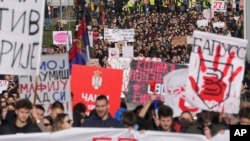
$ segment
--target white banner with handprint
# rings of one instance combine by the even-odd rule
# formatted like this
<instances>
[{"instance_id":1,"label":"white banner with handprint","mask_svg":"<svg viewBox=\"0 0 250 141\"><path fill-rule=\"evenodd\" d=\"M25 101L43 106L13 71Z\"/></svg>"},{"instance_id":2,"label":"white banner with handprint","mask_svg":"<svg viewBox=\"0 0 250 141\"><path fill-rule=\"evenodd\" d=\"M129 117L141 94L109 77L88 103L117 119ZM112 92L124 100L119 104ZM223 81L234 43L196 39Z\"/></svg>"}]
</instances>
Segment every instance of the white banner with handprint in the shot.
<instances>
[{"instance_id":1,"label":"white banner with handprint","mask_svg":"<svg viewBox=\"0 0 250 141\"><path fill-rule=\"evenodd\" d=\"M194 39L190 60L188 75L187 87L186 94L186 98L189 102L198 107L205 110L222 112L227 113L238 113L239 109L240 99L240 94L241 88L244 72L245 67L246 49L248 41L246 40L235 38L216 35L214 34L197 31L195 31L193 35Z\"/></svg>"},{"instance_id":2,"label":"white banner with handprint","mask_svg":"<svg viewBox=\"0 0 250 141\"><path fill-rule=\"evenodd\" d=\"M180 116L180 114L184 111L188 111L194 114L200 112L200 109L197 107L192 106L187 100L186 102L186 97L185 93L186 89L186 82L188 79L188 68L179 68L181 69L177 69L169 73L165 76L164 77L165 95L165 99L164 104L168 105L172 108L174 112L173 116L176 117Z\"/></svg>"}]
</instances>

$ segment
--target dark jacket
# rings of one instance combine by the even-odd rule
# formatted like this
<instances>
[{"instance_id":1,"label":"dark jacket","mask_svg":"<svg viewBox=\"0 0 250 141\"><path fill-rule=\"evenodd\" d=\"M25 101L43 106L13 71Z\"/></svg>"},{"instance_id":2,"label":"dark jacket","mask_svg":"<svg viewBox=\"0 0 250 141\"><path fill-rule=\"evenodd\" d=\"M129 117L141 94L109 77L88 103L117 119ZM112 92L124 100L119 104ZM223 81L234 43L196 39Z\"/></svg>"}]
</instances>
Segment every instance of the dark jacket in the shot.
<instances>
[{"instance_id":1,"label":"dark jacket","mask_svg":"<svg viewBox=\"0 0 250 141\"><path fill-rule=\"evenodd\" d=\"M14 116L7 120L8 121L1 125L0 126L0 135L12 134L21 133L26 133L41 132L41 131L36 125L35 123L34 125L29 117L27 124L23 127L21 128L16 126L16 118L17 118L15 114Z\"/></svg>"},{"instance_id":2,"label":"dark jacket","mask_svg":"<svg viewBox=\"0 0 250 141\"><path fill-rule=\"evenodd\" d=\"M109 116L107 120L103 120L99 117L97 117L99 116L95 113L92 115L83 122L82 127L96 127L103 128L101 127L107 128L111 127L116 128L124 128L123 124L115 119L109 114Z\"/></svg>"}]
</instances>

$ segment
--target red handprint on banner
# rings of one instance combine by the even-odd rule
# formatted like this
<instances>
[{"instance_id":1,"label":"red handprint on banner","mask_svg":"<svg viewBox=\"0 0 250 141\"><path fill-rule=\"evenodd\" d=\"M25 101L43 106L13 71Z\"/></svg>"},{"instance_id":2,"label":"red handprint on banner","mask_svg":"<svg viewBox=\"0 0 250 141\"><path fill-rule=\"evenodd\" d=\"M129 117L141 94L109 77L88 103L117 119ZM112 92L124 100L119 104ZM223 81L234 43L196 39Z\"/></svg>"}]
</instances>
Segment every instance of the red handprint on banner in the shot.
<instances>
[{"instance_id":1,"label":"red handprint on banner","mask_svg":"<svg viewBox=\"0 0 250 141\"><path fill-rule=\"evenodd\" d=\"M195 77L189 76L189 80L193 89L208 108L211 109L218 105L224 101L229 97L231 87L231 83L242 70L243 69L241 66L234 70L233 65L231 64L233 59L235 56L235 52L230 52L226 62L224 63L220 62L220 53L221 47L217 45L216 52L215 56L213 60L214 61L209 60L205 60L200 47L198 49L198 53L200 60L200 70L199 70L197 79L195 81Z\"/></svg>"}]
</instances>

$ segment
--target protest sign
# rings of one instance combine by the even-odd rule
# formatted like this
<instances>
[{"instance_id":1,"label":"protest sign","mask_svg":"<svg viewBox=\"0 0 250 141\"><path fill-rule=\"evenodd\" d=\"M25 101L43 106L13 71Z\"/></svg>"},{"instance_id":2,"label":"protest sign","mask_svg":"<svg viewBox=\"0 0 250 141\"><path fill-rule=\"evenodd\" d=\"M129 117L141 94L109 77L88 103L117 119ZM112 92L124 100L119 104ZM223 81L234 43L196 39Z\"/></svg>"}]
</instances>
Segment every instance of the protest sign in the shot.
<instances>
[{"instance_id":1,"label":"protest sign","mask_svg":"<svg viewBox=\"0 0 250 141\"><path fill-rule=\"evenodd\" d=\"M221 12L225 12L226 4L225 6L225 1L219 0L215 0L212 2L212 6L211 7L213 11Z\"/></svg>"},{"instance_id":2,"label":"protest sign","mask_svg":"<svg viewBox=\"0 0 250 141\"><path fill-rule=\"evenodd\" d=\"M119 107L120 109L120 98L122 83L122 77L123 71L121 70L113 69L109 69L98 67L94 67L77 65L73 65L72 72L71 88L74 96L73 97L73 105L77 104L78 102L82 102L86 105L87 109L87 113L88 113L95 108L95 101L98 96L102 94L107 96L109 100L109 104L110 106L109 111L113 116Z\"/></svg>"},{"instance_id":3,"label":"protest sign","mask_svg":"<svg viewBox=\"0 0 250 141\"><path fill-rule=\"evenodd\" d=\"M239 109L240 99L240 95L241 87L245 69L246 49L248 41L246 40L236 38L221 36L210 33L195 31L193 35L194 38L193 47L191 54L188 75L189 80L187 84L186 99L193 104L193 105L205 110L229 113L238 113Z\"/></svg>"},{"instance_id":4,"label":"protest sign","mask_svg":"<svg viewBox=\"0 0 250 141\"><path fill-rule=\"evenodd\" d=\"M53 44L55 45L60 44L64 44L65 46L68 42L67 40L69 40L69 45L70 43L72 46L72 31L53 31Z\"/></svg>"},{"instance_id":5,"label":"protest sign","mask_svg":"<svg viewBox=\"0 0 250 141\"><path fill-rule=\"evenodd\" d=\"M135 41L134 37L134 33L135 35L134 29L104 29L104 40L108 40L110 42L115 42L122 41L133 42Z\"/></svg>"},{"instance_id":6,"label":"protest sign","mask_svg":"<svg viewBox=\"0 0 250 141\"><path fill-rule=\"evenodd\" d=\"M225 24L224 22L214 22L213 24L213 28L217 28L215 27L220 28L224 28Z\"/></svg>"},{"instance_id":7,"label":"protest sign","mask_svg":"<svg viewBox=\"0 0 250 141\"><path fill-rule=\"evenodd\" d=\"M172 108L174 112L173 116L176 117L180 116L180 114L184 111L188 111L194 114L200 112L200 109L196 107L193 107L188 101L187 102L185 97L186 83L188 79L188 66L181 66L184 68L178 67L175 68L180 68L182 69L177 69L169 73L165 76L164 77L165 95L165 99L164 104L168 105Z\"/></svg>"},{"instance_id":8,"label":"protest sign","mask_svg":"<svg viewBox=\"0 0 250 141\"><path fill-rule=\"evenodd\" d=\"M197 20L197 26L200 27L204 26L208 26L208 20Z\"/></svg>"},{"instance_id":9,"label":"protest sign","mask_svg":"<svg viewBox=\"0 0 250 141\"><path fill-rule=\"evenodd\" d=\"M128 47L123 47L122 50L122 56L125 57L134 57L134 47L132 46L126 46Z\"/></svg>"},{"instance_id":10,"label":"protest sign","mask_svg":"<svg viewBox=\"0 0 250 141\"><path fill-rule=\"evenodd\" d=\"M120 53L118 48L108 48L108 56L109 54L108 58L119 58L119 55Z\"/></svg>"},{"instance_id":11,"label":"protest sign","mask_svg":"<svg viewBox=\"0 0 250 141\"><path fill-rule=\"evenodd\" d=\"M51 55L43 55L41 59L40 67L39 82L38 80L37 95L36 104L42 104L45 109L45 115L49 115L49 109L52 103L56 101L60 101L64 106L66 114L67 113L72 117L71 91L70 88L70 75L69 70L68 55L66 54L55 54ZM26 76L19 76L19 81L20 97L23 98L27 98L31 101L33 101L34 97L35 83L35 76L30 76L24 75Z\"/></svg>"},{"instance_id":12,"label":"protest sign","mask_svg":"<svg viewBox=\"0 0 250 141\"><path fill-rule=\"evenodd\" d=\"M187 43L187 37L185 36L180 37L176 36L177 37L173 37L172 40L172 44L175 45L186 45Z\"/></svg>"},{"instance_id":13,"label":"protest sign","mask_svg":"<svg viewBox=\"0 0 250 141\"><path fill-rule=\"evenodd\" d=\"M0 17L0 74L7 74L30 75L35 75L37 72L36 71L39 65L42 49L41 50L42 44L43 26L44 12L45 2L41 0L17 1L19 0L2 0L0 3L1 12Z\"/></svg>"},{"instance_id":14,"label":"protest sign","mask_svg":"<svg viewBox=\"0 0 250 141\"><path fill-rule=\"evenodd\" d=\"M10 81L4 80L0 80L0 92L1 94L3 90L7 90L9 82Z\"/></svg>"},{"instance_id":15,"label":"protest sign","mask_svg":"<svg viewBox=\"0 0 250 141\"><path fill-rule=\"evenodd\" d=\"M132 60L130 64L130 70L129 77L128 90L127 101L136 104L144 104L149 98L152 93L150 89L149 83L152 81L156 81L156 93L160 99L163 99L165 95L164 85L163 82L163 77L170 72L177 69L175 68L177 67L175 64L171 64L163 62L158 62L142 60Z\"/></svg>"}]
</instances>

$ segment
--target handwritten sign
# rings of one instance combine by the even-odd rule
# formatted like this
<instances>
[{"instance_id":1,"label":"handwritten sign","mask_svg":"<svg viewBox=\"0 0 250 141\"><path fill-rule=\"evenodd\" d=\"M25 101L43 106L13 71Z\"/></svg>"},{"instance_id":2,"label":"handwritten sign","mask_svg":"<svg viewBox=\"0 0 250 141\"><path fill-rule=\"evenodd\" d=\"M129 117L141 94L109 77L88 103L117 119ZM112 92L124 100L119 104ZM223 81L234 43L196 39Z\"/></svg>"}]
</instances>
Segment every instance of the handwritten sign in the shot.
<instances>
[{"instance_id":1,"label":"handwritten sign","mask_svg":"<svg viewBox=\"0 0 250 141\"><path fill-rule=\"evenodd\" d=\"M36 73L36 69L39 65L41 50L42 43L44 11L45 2L41 0L31 0L27 1L15 0L1 0L0 3L0 48L0 74L15 74L24 75L28 74L35 75Z\"/></svg>"},{"instance_id":2,"label":"handwritten sign","mask_svg":"<svg viewBox=\"0 0 250 141\"><path fill-rule=\"evenodd\" d=\"M67 54L55 54L53 55L46 55L42 56L41 61L40 68L40 72L38 85L37 92L38 95L36 101L37 104L42 104L46 111L45 110L45 115L49 114L49 108L52 103L56 101L59 101L64 104L65 112L70 114L72 116L71 92L70 87L70 78L69 67L68 58ZM27 98L33 101L34 97L35 80L35 76L29 76L25 75L27 76L19 76L19 81L20 97L23 98Z\"/></svg>"},{"instance_id":3,"label":"handwritten sign","mask_svg":"<svg viewBox=\"0 0 250 141\"><path fill-rule=\"evenodd\" d=\"M188 80L186 94L186 98L193 105L205 110L228 113L238 113L239 109L240 99L240 94L243 77L245 68L246 50L247 45L248 41L246 40L235 38L216 35L214 34L197 31L195 31L193 35L194 38L193 47L191 54L188 75Z\"/></svg>"}]
</instances>

